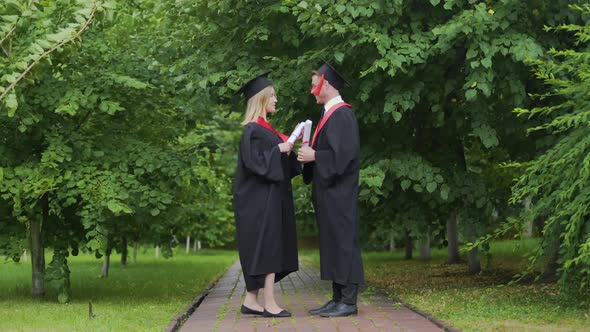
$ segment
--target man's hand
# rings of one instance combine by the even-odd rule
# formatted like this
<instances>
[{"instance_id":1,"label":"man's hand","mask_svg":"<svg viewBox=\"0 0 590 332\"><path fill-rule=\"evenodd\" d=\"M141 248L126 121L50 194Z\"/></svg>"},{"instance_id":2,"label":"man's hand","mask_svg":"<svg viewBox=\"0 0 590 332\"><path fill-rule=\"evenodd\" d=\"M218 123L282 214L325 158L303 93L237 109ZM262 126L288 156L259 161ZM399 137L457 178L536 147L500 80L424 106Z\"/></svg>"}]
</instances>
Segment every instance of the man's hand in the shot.
<instances>
[{"instance_id":1,"label":"man's hand","mask_svg":"<svg viewBox=\"0 0 590 332\"><path fill-rule=\"evenodd\" d=\"M298 150L298 156L297 160L304 163L315 161L315 150L310 147L304 147Z\"/></svg>"}]
</instances>

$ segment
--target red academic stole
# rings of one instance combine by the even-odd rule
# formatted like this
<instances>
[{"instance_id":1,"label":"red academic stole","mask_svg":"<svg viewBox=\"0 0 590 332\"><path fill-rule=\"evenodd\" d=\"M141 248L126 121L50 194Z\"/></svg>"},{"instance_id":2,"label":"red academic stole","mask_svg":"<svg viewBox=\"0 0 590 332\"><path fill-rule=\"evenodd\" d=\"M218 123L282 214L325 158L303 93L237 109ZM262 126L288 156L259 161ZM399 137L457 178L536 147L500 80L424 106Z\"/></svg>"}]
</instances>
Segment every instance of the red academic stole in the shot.
<instances>
[{"instance_id":1,"label":"red academic stole","mask_svg":"<svg viewBox=\"0 0 590 332\"><path fill-rule=\"evenodd\" d=\"M281 138L282 141L285 142L287 141L289 137L286 135L279 132L272 127L263 117L259 117L257 120L257 124L258 124L267 129L271 131Z\"/></svg>"},{"instance_id":2,"label":"red academic stole","mask_svg":"<svg viewBox=\"0 0 590 332\"><path fill-rule=\"evenodd\" d=\"M330 108L324 115L321 119L314 133L311 146L312 147L314 146L317 136L322 129L324 125L334 112L339 108L343 106L352 107L350 104L344 102L340 102Z\"/></svg>"}]
</instances>

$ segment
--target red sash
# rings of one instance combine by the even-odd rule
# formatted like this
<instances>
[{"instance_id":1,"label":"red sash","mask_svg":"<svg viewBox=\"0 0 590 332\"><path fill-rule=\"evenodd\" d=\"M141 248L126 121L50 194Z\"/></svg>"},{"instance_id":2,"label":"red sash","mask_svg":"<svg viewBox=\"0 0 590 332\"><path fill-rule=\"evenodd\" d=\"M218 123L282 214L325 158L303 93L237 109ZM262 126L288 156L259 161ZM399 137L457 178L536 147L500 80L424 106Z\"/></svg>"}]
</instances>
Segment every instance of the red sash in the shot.
<instances>
[{"instance_id":1,"label":"red sash","mask_svg":"<svg viewBox=\"0 0 590 332\"><path fill-rule=\"evenodd\" d=\"M351 105L344 102L340 102L330 108L324 115L321 119L314 133L311 146L312 147L314 146L316 139L317 136L322 129L324 125L332 114L339 108L343 106L352 107Z\"/></svg>"},{"instance_id":2,"label":"red sash","mask_svg":"<svg viewBox=\"0 0 590 332\"><path fill-rule=\"evenodd\" d=\"M279 132L272 127L263 117L259 117L257 120L257 124L258 124L267 129L271 131L281 138L282 141L285 142L287 141L289 137L286 135Z\"/></svg>"}]
</instances>

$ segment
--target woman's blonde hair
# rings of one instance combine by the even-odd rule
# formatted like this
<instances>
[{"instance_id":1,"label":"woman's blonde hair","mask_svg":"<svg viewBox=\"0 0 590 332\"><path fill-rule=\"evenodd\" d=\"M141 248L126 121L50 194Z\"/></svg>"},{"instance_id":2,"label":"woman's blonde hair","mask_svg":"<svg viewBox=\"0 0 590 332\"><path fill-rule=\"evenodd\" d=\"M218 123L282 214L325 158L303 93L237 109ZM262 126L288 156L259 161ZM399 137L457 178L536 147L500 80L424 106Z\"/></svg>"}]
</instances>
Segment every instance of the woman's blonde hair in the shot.
<instances>
[{"instance_id":1,"label":"woman's blonde hair","mask_svg":"<svg viewBox=\"0 0 590 332\"><path fill-rule=\"evenodd\" d=\"M268 86L249 99L247 103L247 108L244 120L241 124L245 125L253 121L258 119L264 112L269 104L272 97L273 86Z\"/></svg>"}]
</instances>

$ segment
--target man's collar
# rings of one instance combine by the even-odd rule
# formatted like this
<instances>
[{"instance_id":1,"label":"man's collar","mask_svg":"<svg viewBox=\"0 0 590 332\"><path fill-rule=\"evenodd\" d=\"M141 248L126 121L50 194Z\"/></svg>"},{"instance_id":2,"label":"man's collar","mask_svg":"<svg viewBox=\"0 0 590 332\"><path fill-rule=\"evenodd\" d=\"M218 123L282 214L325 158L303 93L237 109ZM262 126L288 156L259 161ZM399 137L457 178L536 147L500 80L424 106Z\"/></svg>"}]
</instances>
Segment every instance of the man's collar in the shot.
<instances>
[{"instance_id":1,"label":"man's collar","mask_svg":"<svg viewBox=\"0 0 590 332\"><path fill-rule=\"evenodd\" d=\"M342 97L339 95L329 100L324 106L324 112L326 112L333 106L343 101Z\"/></svg>"}]
</instances>

